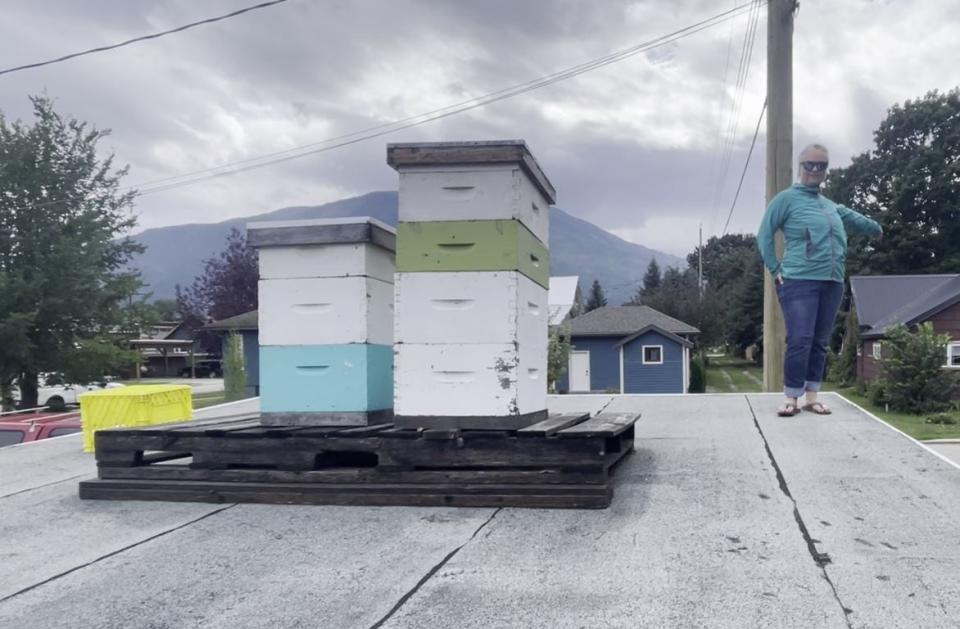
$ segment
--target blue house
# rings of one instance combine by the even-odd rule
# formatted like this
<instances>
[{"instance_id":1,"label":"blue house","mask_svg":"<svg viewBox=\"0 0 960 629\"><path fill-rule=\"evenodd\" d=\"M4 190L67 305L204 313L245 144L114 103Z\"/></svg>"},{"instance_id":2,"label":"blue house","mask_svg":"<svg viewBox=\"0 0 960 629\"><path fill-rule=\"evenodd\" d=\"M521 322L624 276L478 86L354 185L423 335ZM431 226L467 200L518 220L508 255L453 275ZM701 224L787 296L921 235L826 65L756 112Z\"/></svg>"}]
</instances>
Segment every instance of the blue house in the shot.
<instances>
[{"instance_id":1,"label":"blue house","mask_svg":"<svg viewBox=\"0 0 960 629\"><path fill-rule=\"evenodd\" d=\"M697 328L643 305L603 307L571 319L571 350L567 373L556 383L559 392L668 393L684 393L688 390L691 338L700 333Z\"/></svg>"}]
</instances>

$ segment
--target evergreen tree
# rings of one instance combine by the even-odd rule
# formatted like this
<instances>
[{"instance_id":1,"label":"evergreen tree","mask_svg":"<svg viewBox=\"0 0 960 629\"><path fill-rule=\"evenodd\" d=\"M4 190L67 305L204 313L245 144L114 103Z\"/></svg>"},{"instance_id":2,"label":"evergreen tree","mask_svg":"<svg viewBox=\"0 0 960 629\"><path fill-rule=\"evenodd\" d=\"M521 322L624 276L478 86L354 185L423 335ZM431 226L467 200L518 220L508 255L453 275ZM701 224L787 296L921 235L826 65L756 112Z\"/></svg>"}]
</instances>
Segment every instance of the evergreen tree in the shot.
<instances>
[{"instance_id":1,"label":"evergreen tree","mask_svg":"<svg viewBox=\"0 0 960 629\"><path fill-rule=\"evenodd\" d=\"M652 257L642 281L642 286L640 290L640 298L649 297L657 293L661 285L661 273L660 268L655 258Z\"/></svg>"},{"instance_id":2,"label":"evergreen tree","mask_svg":"<svg viewBox=\"0 0 960 629\"><path fill-rule=\"evenodd\" d=\"M584 311L588 312L607 305L607 301L602 288L598 280L595 279L591 287L588 299Z\"/></svg>"}]
</instances>

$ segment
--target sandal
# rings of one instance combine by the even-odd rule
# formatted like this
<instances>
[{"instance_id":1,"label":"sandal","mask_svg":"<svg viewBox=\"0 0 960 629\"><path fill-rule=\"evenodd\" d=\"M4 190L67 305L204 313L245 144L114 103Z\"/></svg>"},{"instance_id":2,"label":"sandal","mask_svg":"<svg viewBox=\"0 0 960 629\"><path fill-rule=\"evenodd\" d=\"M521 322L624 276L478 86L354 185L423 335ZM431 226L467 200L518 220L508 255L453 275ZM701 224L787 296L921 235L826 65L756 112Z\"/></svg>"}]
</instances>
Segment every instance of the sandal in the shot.
<instances>
[{"instance_id":1,"label":"sandal","mask_svg":"<svg viewBox=\"0 0 960 629\"><path fill-rule=\"evenodd\" d=\"M777 415L781 417L791 417L799 414L801 410L796 403L792 402L788 402L777 411Z\"/></svg>"},{"instance_id":2,"label":"sandal","mask_svg":"<svg viewBox=\"0 0 960 629\"><path fill-rule=\"evenodd\" d=\"M812 412L819 415L827 415L832 414L832 410L825 406L820 401L815 402L803 405L802 408L805 411Z\"/></svg>"}]
</instances>

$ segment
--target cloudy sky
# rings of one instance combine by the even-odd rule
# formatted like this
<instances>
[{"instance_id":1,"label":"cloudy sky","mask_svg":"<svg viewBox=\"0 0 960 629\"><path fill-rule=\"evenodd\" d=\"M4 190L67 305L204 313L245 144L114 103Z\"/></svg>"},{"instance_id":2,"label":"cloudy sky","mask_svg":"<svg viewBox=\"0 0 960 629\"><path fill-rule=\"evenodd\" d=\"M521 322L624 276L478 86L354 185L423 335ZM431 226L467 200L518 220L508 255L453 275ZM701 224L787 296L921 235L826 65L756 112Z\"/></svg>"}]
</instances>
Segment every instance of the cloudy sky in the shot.
<instances>
[{"instance_id":1,"label":"cloudy sky","mask_svg":"<svg viewBox=\"0 0 960 629\"><path fill-rule=\"evenodd\" d=\"M40 68L0 75L0 108L7 118L30 119L28 95L45 93L56 100L58 110L114 131L103 146L132 168L126 182L137 185L308 145L414 116L557 72L698 23L750 0L290 0L284 3L169 36ZM386 142L524 138L557 189L559 206L626 239L681 256L693 249L701 222L706 236L722 231L766 91L766 9L760 10L752 56L742 91L736 89L738 67L751 20L750 10L714 27L548 87L382 137L266 167L146 195L136 202L141 228L252 215L290 205L313 205L396 186L396 173L385 164ZM832 163L841 166L872 145L872 132L892 104L959 85L960 0L802 0L795 27L795 146L820 140L832 148ZM255 4L256 0L0 0L0 70L172 28ZM764 127L728 231L754 231L763 209Z\"/></svg>"}]
</instances>

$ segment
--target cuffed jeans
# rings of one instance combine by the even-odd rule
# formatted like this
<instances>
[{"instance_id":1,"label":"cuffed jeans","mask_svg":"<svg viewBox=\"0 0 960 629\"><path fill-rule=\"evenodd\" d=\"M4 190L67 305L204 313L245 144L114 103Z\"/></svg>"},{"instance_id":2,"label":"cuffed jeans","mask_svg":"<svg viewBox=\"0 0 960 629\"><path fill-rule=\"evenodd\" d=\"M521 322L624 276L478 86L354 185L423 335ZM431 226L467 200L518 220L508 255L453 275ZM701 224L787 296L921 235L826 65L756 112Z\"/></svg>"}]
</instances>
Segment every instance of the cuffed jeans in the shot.
<instances>
[{"instance_id":1,"label":"cuffed jeans","mask_svg":"<svg viewBox=\"0 0 960 629\"><path fill-rule=\"evenodd\" d=\"M819 391L823 380L828 340L843 296L843 284L839 282L811 280L797 280L785 279L776 289L784 316L786 331L786 351L784 361L784 392L787 397L798 398L806 391Z\"/></svg>"}]
</instances>

